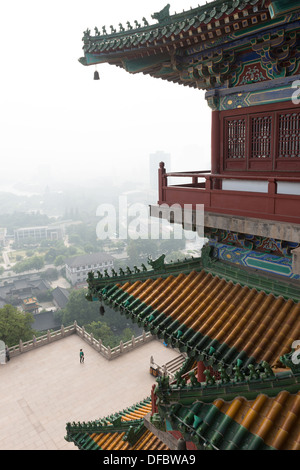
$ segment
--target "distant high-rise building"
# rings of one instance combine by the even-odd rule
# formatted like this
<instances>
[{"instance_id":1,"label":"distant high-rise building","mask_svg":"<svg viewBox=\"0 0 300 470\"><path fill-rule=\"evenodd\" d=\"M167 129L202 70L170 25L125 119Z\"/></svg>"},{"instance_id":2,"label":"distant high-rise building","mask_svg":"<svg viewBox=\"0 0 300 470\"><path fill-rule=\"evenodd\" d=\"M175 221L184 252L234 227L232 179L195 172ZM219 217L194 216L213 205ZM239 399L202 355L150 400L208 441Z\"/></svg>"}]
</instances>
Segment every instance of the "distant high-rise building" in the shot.
<instances>
[{"instance_id":1,"label":"distant high-rise building","mask_svg":"<svg viewBox=\"0 0 300 470\"><path fill-rule=\"evenodd\" d=\"M158 187L158 172L159 164L160 162L164 162L166 167L169 172L170 170L171 158L171 155L162 151L156 151L156 153L150 154L149 159L149 171L150 185L151 189L155 189L155 191Z\"/></svg>"}]
</instances>

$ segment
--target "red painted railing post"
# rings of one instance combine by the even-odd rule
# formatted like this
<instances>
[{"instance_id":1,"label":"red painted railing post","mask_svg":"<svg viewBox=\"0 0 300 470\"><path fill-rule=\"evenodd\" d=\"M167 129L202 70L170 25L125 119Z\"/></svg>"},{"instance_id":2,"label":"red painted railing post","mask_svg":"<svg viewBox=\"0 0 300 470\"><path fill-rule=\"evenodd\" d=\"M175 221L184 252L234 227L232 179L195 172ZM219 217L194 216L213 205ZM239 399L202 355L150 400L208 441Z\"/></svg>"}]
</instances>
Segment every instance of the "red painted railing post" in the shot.
<instances>
[{"instance_id":1,"label":"red painted railing post","mask_svg":"<svg viewBox=\"0 0 300 470\"><path fill-rule=\"evenodd\" d=\"M159 166L158 175L158 183L159 195L159 199L158 204L161 204L165 202L165 191L164 189L167 185L167 180L165 167L164 162L160 162Z\"/></svg>"},{"instance_id":2,"label":"red painted railing post","mask_svg":"<svg viewBox=\"0 0 300 470\"><path fill-rule=\"evenodd\" d=\"M158 408L156 402L156 397L157 399L155 392L156 385L154 384L152 385L151 394L151 406L152 404L151 415L152 415L158 412Z\"/></svg>"},{"instance_id":3,"label":"red painted railing post","mask_svg":"<svg viewBox=\"0 0 300 470\"><path fill-rule=\"evenodd\" d=\"M207 191L209 196L208 200L207 207L210 207L211 205L211 196L212 182L211 175L205 175L205 191Z\"/></svg>"},{"instance_id":4,"label":"red painted railing post","mask_svg":"<svg viewBox=\"0 0 300 470\"><path fill-rule=\"evenodd\" d=\"M205 189L210 191L212 188L212 183L211 176L209 175L205 175L206 182L205 183Z\"/></svg>"}]
</instances>

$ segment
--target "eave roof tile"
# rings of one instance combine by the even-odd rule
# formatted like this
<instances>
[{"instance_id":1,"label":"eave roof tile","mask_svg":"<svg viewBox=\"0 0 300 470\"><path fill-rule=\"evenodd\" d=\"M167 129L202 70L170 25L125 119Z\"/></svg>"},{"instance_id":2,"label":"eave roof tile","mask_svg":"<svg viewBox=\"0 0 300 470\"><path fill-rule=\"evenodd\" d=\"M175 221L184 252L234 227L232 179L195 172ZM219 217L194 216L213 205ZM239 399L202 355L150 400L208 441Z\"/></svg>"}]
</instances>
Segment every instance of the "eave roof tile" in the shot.
<instances>
[{"instance_id":1,"label":"eave roof tile","mask_svg":"<svg viewBox=\"0 0 300 470\"><path fill-rule=\"evenodd\" d=\"M120 43L112 50L121 50L125 47L135 43L137 38L142 37L141 45L147 42L152 43L156 39L160 40L164 37L168 38L172 33L176 36L191 30L195 30L202 24L206 25L214 20L218 20L222 17L231 15L235 10L240 11L246 8L252 7L257 4L260 0L229 0L226 2L217 0L205 5L194 8L188 11L184 11L181 13L168 16L163 21L150 25L147 23L142 27L136 22L137 27L125 29L120 27L118 33L113 27L111 34L100 34L96 27L97 33L94 37L86 30L84 38L85 43L94 43L98 45L102 43L107 45L111 40L120 39ZM92 52L89 47L85 52ZM106 49L100 48L100 52Z\"/></svg>"},{"instance_id":2,"label":"eave roof tile","mask_svg":"<svg viewBox=\"0 0 300 470\"><path fill-rule=\"evenodd\" d=\"M83 450L107 450L111 451L124 450L168 450L168 447L157 437L143 425L143 419L151 410L152 406L150 397L120 412L93 422L84 423L68 423L66 440L73 442L78 447ZM128 436L130 429L137 432L137 437L132 443ZM124 429L121 429L122 423Z\"/></svg>"},{"instance_id":3,"label":"eave roof tile","mask_svg":"<svg viewBox=\"0 0 300 470\"><path fill-rule=\"evenodd\" d=\"M283 390L274 397L270 397L260 392L254 400L248 400L242 396L238 396L229 402L219 398L215 399L210 405L197 401L188 407L182 405L172 406L172 410L162 404L164 412L172 424L174 429L178 429L184 434L186 439L192 439L195 444L210 448L224 450L300 450L300 392L293 394Z\"/></svg>"},{"instance_id":4,"label":"eave roof tile","mask_svg":"<svg viewBox=\"0 0 300 470\"><path fill-rule=\"evenodd\" d=\"M127 282L123 285L117 283L100 291L99 296L146 329L191 355L207 358L213 362L221 362L227 365L233 365L238 359L242 360L245 367L251 363L258 363L264 360L273 365L278 365L279 357L289 352L293 341L300 337L300 303L250 288L219 278L203 270L199 272L193 271L189 274L171 275L143 281Z\"/></svg>"}]
</instances>

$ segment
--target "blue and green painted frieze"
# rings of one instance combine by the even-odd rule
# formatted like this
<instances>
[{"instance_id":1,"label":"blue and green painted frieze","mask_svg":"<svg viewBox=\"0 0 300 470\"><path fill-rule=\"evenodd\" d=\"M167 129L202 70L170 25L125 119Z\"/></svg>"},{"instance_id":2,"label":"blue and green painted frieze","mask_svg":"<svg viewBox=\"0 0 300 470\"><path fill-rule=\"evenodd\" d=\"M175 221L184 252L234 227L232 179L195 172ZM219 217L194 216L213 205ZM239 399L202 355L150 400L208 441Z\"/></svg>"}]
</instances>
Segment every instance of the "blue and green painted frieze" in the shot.
<instances>
[{"instance_id":1,"label":"blue and green painted frieze","mask_svg":"<svg viewBox=\"0 0 300 470\"><path fill-rule=\"evenodd\" d=\"M214 247L214 255L220 260L227 261L248 268L258 269L267 273L283 276L284 278L295 279L300 279L299 275L293 273L292 266L292 256L277 256L270 253L266 253L257 251L244 249L239 247L233 246L226 244L219 243L214 240L210 240L209 244Z\"/></svg>"}]
</instances>

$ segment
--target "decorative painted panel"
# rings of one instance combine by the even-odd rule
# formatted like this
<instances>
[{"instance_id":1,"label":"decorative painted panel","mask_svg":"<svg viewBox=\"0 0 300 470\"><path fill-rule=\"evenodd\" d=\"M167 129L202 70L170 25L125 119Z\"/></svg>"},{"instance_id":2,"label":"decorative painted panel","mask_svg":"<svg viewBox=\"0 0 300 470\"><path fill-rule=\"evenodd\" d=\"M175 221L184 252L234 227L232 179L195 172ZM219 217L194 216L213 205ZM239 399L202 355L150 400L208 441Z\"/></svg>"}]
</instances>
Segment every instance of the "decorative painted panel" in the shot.
<instances>
[{"instance_id":1,"label":"decorative painted panel","mask_svg":"<svg viewBox=\"0 0 300 470\"><path fill-rule=\"evenodd\" d=\"M283 240L277 240L272 238L255 235L233 232L226 230L205 227L205 237L223 245L228 245L252 251L256 251L283 257L291 257L292 250L300 247L300 243L290 242Z\"/></svg>"},{"instance_id":2,"label":"decorative painted panel","mask_svg":"<svg viewBox=\"0 0 300 470\"><path fill-rule=\"evenodd\" d=\"M236 86L245 85L246 85L263 81L268 80L268 78L266 75L265 71L262 67L259 62L252 64L248 64L243 67L243 71L240 75L237 83Z\"/></svg>"},{"instance_id":3,"label":"decorative painted panel","mask_svg":"<svg viewBox=\"0 0 300 470\"><path fill-rule=\"evenodd\" d=\"M258 89L253 89L250 93L250 91L233 92L232 94L222 96L222 92L220 92L220 97L215 99L211 104L209 100L210 96L207 93L207 99L209 106L213 109L221 111L238 109L241 108L246 108L259 105L268 105L274 103L289 102L291 104L292 96L295 91L291 86L290 81L284 86L280 86L272 88Z\"/></svg>"},{"instance_id":4,"label":"decorative painted panel","mask_svg":"<svg viewBox=\"0 0 300 470\"><path fill-rule=\"evenodd\" d=\"M281 257L266 253L262 253L231 246L220 244L213 240L209 240L209 244L214 247L214 254L219 260L228 261L241 266L257 269L273 274L280 275L287 278L294 279L300 279L299 275L292 272L292 257Z\"/></svg>"}]
</instances>

